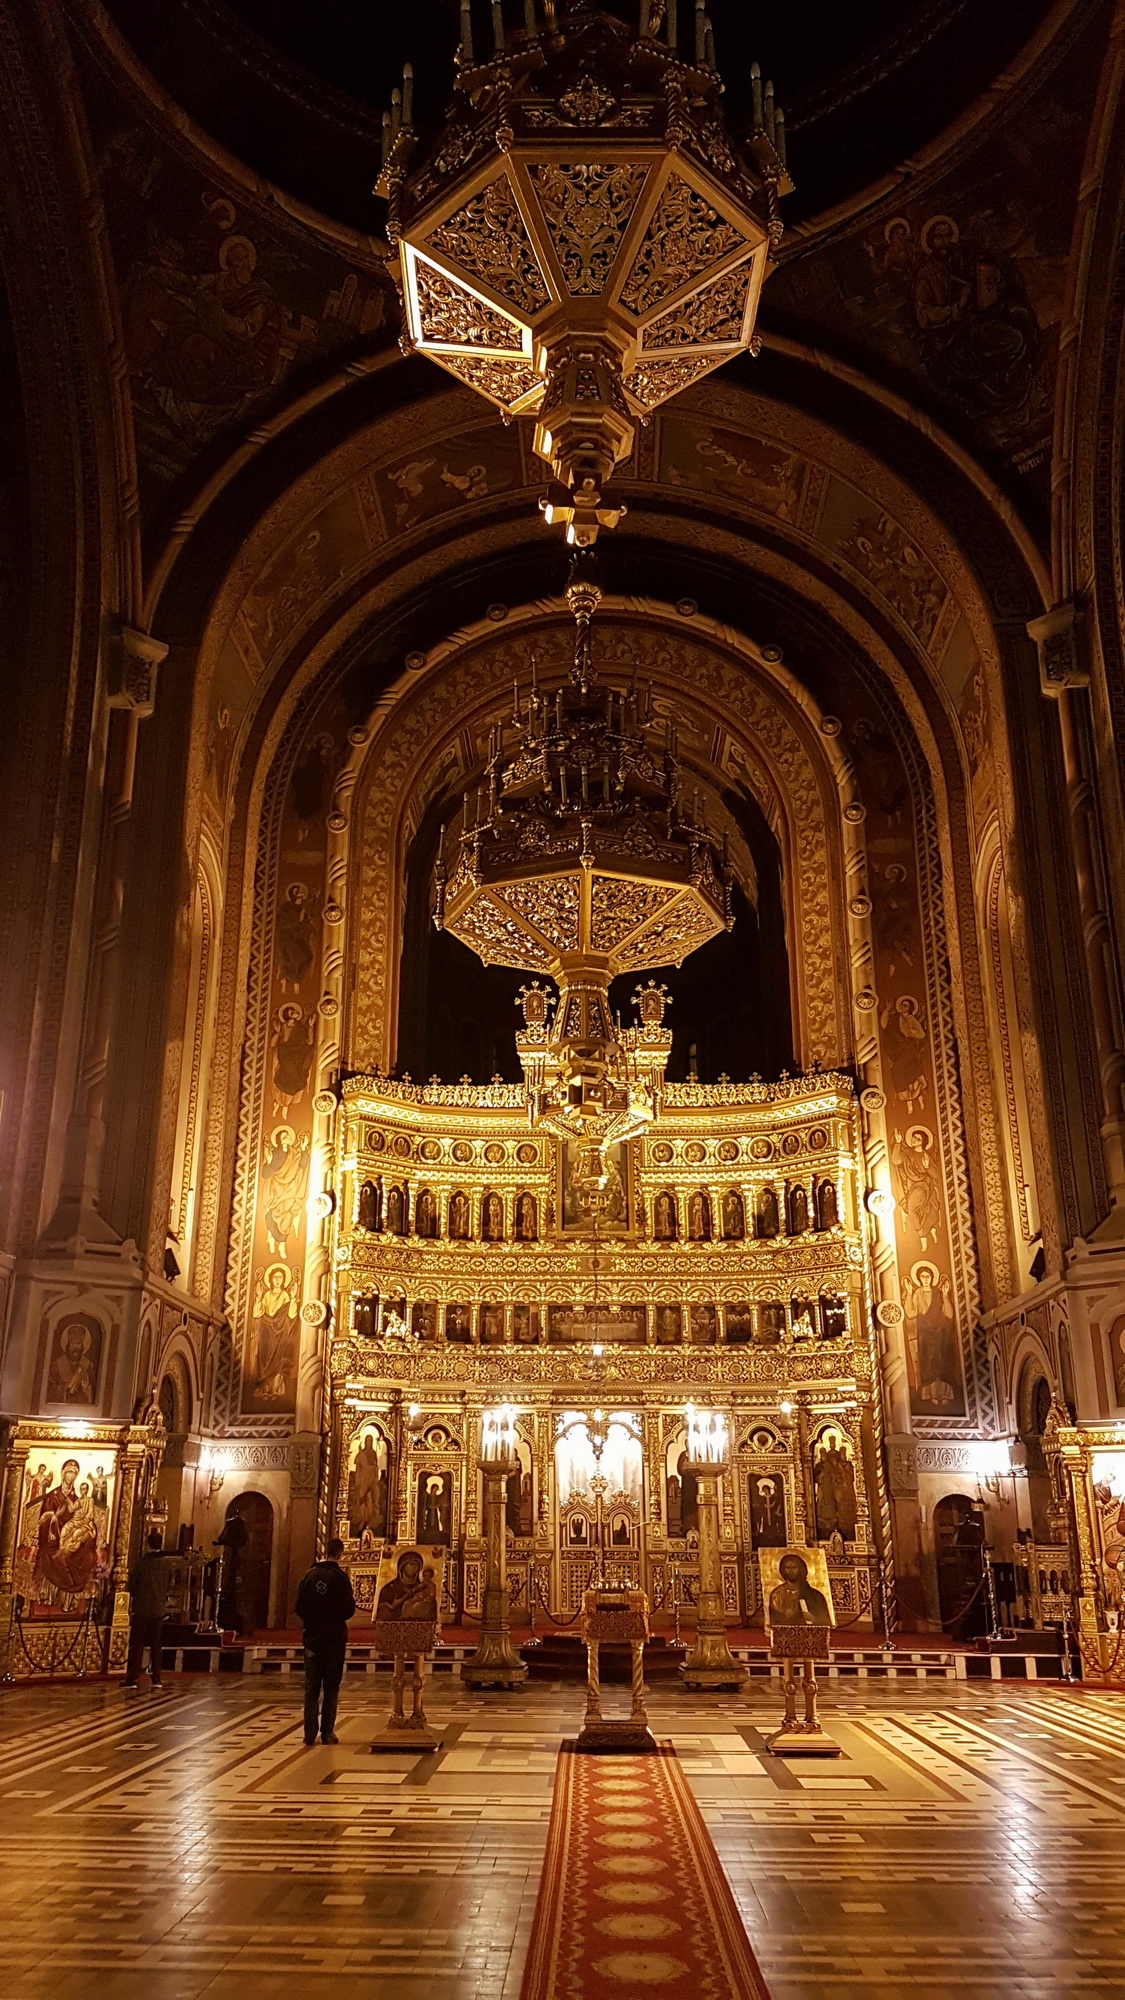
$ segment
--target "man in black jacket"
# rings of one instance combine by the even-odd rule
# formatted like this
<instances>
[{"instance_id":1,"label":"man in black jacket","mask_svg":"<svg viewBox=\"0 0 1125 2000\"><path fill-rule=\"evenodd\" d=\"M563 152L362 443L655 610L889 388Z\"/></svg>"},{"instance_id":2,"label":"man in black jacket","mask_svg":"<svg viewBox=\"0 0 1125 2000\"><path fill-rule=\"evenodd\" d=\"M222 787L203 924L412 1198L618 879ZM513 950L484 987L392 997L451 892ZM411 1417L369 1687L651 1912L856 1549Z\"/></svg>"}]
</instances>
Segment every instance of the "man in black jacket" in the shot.
<instances>
[{"instance_id":1,"label":"man in black jacket","mask_svg":"<svg viewBox=\"0 0 1125 2000\"><path fill-rule=\"evenodd\" d=\"M145 1550L134 1566L128 1580L131 1603L130 1633L126 1677L121 1684L124 1691L138 1691L138 1680L146 1647L149 1654L151 1688L156 1692L162 1689L162 1636L168 1592L177 1570L176 1559L164 1553L161 1534L154 1530L148 1534Z\"/></svg>"},{"instance_id":2,"label":"man in black jacket","mask_svg":"<svg viewBox=\"0 0 1125 2000\"><path fill-rule=\"evenodd\" d=\"M313 1747L319 1734L324 1745L338 1742L334 1730L339 1690L344 1668L348 1632L347 1623L357 1609L349 1579L338 1562L344 1551L344 1543L336 1538L328 1543L326 1560L315 1563L300 1581L294 1609L304 1628L305 1682L304 1729L306 1747Z\"/></svg>"}]
</instances>

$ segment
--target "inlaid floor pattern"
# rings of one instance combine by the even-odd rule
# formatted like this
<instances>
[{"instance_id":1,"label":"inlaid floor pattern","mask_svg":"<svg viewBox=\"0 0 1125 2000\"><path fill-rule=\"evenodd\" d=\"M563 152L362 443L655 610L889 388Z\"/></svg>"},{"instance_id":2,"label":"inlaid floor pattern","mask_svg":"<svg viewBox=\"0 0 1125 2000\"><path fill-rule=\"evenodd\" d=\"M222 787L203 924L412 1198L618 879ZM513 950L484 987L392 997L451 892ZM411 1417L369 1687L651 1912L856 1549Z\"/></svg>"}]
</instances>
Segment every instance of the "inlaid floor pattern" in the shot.
<instances>
[{"instance_id":1,"label":"inlaid floor pattern","mask_svg":"<svg viewBox=\"0 0 1125 2000\"><path fill-rule=\"evenodd\" d=\"M0 1894L0 1997L20 2000L339 2000L345 1986L353 2000L518 2000L545 1841L559 1744L580 1726L581 1688L536 1686L518 1695L473 1696L446 1680L430 1688L429 1715L444 1733L444 1750L426 1759L370 1756L366 1743L386 1712L386 1685L366 1676L345 1685L337 1748L303 1750L298 1685L231 1678L174 1681L165 1695L129 1697L103 1685L13 1690L0 1705L0 1793L5 1859ZM776 2000L1054 2000L1054 1996L1125 2000L1125 1697L1062 1688L905 1684L841 1687L822 1701L823 1719L845 1752L836 1762L781 1763L763 1751L779 1715L777 1689L753 1684L746 1697L653 1696L653 1729L675 1743Z\"/></svg>"}]
</instances>

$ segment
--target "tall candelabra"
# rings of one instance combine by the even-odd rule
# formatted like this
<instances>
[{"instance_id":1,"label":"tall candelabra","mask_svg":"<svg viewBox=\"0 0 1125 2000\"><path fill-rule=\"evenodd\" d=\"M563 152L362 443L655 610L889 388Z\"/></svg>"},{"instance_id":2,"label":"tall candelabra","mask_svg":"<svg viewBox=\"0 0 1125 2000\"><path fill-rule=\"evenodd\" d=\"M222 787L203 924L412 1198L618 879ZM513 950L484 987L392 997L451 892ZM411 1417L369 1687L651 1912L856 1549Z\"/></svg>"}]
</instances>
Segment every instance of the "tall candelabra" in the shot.
<instances>
[{"instance_id":1,"label":"tall candelabra","mask_svg":"<svg viewBox=\"0 0 1125 2000\"><path fill-rule=\"evenodd\" d=\"M732 1656L726 1636L721 1573L719 1499L719 1482L726 1466L727 1424L721 1413L697 1409L691 1404L687 1405L687 1469L694 1475L697 1485L699 1548L698 1614L695 1645L678 1670L684 1685L695 1690L741 1689L747 1678L746 1668Z\"/></svg>"},{"instance_id":2,"label":"tall candelabra","mask_svg":"<svg viewBox=\"0 0 1125 2000\"><path fill-rule=\"evenodd\" d=\"M507 1576L505 1501L507 1479L519 1466L514 1408L507 1404L483 1412L480 1466L483 1477L485 1572L480 1639L476 1651L461 1666L461 1679L471 1687L512 1689L524 1685L528 1670L510 1643L510 1603Z\"/></svg>"}]
</instances>

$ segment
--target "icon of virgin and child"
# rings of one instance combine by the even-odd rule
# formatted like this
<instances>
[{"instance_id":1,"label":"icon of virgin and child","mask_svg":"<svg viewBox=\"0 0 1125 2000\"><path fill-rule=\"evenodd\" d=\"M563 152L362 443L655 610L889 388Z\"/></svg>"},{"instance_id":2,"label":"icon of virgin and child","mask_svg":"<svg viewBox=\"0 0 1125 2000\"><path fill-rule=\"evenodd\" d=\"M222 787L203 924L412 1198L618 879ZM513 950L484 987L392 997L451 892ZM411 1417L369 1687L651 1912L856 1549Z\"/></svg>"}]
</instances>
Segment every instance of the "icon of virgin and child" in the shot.
<instances>
[{"instance_id":1,"label":"icon of virgin and child","mask_svg":"<svg viewBox=\"0 0 1125 2000\"><path fill-rule=\"evenodd\" d=\"M441 1552L415 1547L400 1551L381 1567L375 1612L376 1622L391 1621L436 1623L438 1616L438 1599L442 1563Z\"/></svg>"}]
</instances>

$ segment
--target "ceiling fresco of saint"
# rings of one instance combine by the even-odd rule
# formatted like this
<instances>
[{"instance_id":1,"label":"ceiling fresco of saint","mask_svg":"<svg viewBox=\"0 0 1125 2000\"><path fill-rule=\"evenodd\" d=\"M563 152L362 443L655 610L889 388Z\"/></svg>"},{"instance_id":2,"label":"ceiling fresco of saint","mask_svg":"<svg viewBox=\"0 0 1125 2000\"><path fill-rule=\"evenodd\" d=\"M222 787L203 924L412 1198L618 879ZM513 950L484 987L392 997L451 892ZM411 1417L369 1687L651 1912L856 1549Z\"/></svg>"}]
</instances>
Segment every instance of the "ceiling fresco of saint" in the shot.
<instances>
[{"instance_id":1,"label":"ceiling fresco of saint","mask_svg":"<svg viewBox=\"0 0 1125 2000\"><path fill-rule=\"evenodd\" d=\"M427 145L445 120L461 9L430 0L385 22L357 0L263 6L259 0L18 0L0 66L18 230L0 225L6 406L14 443L0 496L13 774L0 979L12 1025L0 1143L5 1406L39 1420L84 1329L91 1422L139 1422L174 1376L185 1436L271 1451L275 1610L328 1517L333 1384L357 1380L357 1324L456 1325L434 1380L524 1326L566 1323L566 1291L514 1291L515 1221L491 1258L480 1215L536 1216L522 1269L565 1250L549 1181L512 1184L518 976L432 926L443 845L488 796L496 739L533 686L566 687L574 646L565 538L539 507L550 478L534 429L436 367L409 337L392 211L376 194L382 108L409 60ZM729 130L749 132L756 56L785 103L793 192L783 198L751 345L637 421L607 494L625 513L598 537L592 667L622 704L639 685L707 825L724 826L738 916L733 939L651 970L671 991L669 1088L685 1121L701 1091L715 1130L681 1143L738 1146L730 1103L759 1118L757 1091L841 1078L839 1238L861 1320L875 1515L934 1615L932 1509L998 1437L1121 1415L1125 1205L1125 660L1119 563L1123 17L1115 0L927 0L826 11L805 0L770 17L718 0L710 10ZM633 1193L618 1309L633 1327L771 1325L765 1277L737 1313L707 1272L721 1241L654 1236L655 1201L806 1215L783 1185L662 1186L639 1139L619 1171ZM471 1125L473 1174L494 1145L496 1180L420 1181L439 1106ZM367 1119L408 1148L379 1167L358 1174ZM409 1223L464 1201L468 1234ZM636 0L606 0L616 32L637 16ZM781 1231L795 1271L805 1225ZM785 1337L803 1321L794 1276Z\"/></svg>"}]
</instances>

